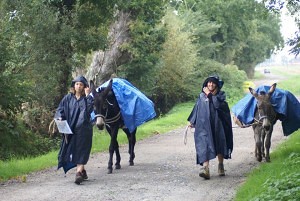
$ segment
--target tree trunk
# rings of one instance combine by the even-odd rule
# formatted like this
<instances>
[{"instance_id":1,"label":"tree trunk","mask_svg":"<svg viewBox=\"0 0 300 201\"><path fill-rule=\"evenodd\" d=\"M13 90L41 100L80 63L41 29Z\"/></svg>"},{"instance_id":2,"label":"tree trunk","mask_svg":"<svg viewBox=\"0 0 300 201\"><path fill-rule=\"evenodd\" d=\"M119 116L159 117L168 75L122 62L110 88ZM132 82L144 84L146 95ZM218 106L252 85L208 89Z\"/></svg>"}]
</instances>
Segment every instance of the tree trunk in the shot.
<instances>
[{"instance_id":1,"label":"tree trunk","mask_svg":"<svg viewBox=\"0 0 300 201\"><path fill-rule=\"evenodd\" d=\"M121 47L124 43L129 42L129 29L130 13L123 11L118 11L116 17L116 21L110 26L110 30L108 34L108 40L109 38L108 47L106 51L99 50L94 53L93 60L86 74L86 78L95 82L96 86L100 85L106 81L109 80L112 74L117 73L117 67L127 62L130 58L129 53L123 51L118 47Z\"/></svg>"}]
</instances>

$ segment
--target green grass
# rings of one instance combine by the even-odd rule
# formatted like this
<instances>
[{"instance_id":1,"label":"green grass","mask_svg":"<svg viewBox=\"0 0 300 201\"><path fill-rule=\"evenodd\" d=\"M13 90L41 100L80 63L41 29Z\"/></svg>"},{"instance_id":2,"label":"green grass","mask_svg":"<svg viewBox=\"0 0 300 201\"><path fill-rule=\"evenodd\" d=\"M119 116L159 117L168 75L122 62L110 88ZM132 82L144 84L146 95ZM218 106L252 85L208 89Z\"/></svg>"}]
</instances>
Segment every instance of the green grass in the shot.
<instances>
[{"instance_id":1,"label":"green grass","mask_svg":"<svg viewBox=\"0 0 300 201\"><path fill-rule=\"evenodd\" d=\"M278 86L277 87L281 89L290 89L288 90L296 96L300 96L300 75L296 75L289 77L289 79L287 80L281 81L283 82L278 83Z\"/></svg>"},{"instance_id":2,"label":"green grass","mask_svg":"<svg viewBox=\"0 0 300 201\"><path fill-rule=\"evenodd\" d=\"M30 173L31 172L40 170L53 166L57 164L57 151L52 151L46 155L38 156L40 157L29 158L19 159L15 159L8 161L2 162L4 161L0 161L0 170L1 174L0 177L0 181L4 181L10 179L21 179L22 181L26 181L26 174Z\"/></svg>"},{"instance_id":3,"label":"green grass","mask_svg":"<svg viewBox=\"0 0 300 201\"><path fill-rule=\"evenodd\" d=\"M250 172L245 183L238 189L236 196L234 200L237 201L242 201L247 200L247 201L282 200L288 200L290 201L295 200L300 200L300 174L299 170L300 162L300 131L298 131L289 136L288 140L281 144L275 151L271 153L271 163L263 163L257 168Z\"/></svg>"},{"instance_id":4,"label":"green grass","mask_svg":"<svg viewBox=\"0 0 300 201\"><path fill-rule=\"evenodd\" d=\"M55 166L57 165L57 158L58 150L49 153L45 155L33 158L18 159L2 162L4 161L0 161L0 181L5 181L9 179L18 179L26 182L26 174L31 172L36 171ZM190 102L191 103L185 103L179 104L172 109L168 114L159 118L150 121L138 127L136 137L137 135L137 140L141 140L156 134L162 134L174 129L187 125L187 118L191 111L194 103ZM107 151L109 146L110 138L107 132L103 131L101 132L94 128L94 132L92 149L92 153ZM121 129L118 138L119 144L127 144L127 138Z\"/></svg>"}]
</instances>

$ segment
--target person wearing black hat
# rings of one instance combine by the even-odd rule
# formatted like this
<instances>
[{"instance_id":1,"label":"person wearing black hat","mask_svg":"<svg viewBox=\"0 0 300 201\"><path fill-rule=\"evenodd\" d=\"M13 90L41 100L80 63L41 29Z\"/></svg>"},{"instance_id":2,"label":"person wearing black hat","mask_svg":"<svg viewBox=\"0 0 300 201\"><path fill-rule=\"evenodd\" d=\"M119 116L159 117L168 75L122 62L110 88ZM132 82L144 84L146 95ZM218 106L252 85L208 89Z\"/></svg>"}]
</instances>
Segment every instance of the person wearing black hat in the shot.
<instances>
[{"instance_id":1,"label":"person wearing black hat","mask_svg":"<svg viewBox=\"0 0 300 201\"><path fill-rule=\"evenodd\" d=\"M64 96L59 105L56 111L54 119L64 120L68 120L67 121L73 134L63 134L60 150L58 156L58 169L62 167L65 173L72 168L76 167L75 183L79 184L88 178L84 165L88 162L92 145L92 139L93 131L91 119L91 114L93 110L93 98L90 92L89 86L87 80L82 76L78 76L72 81L71 86L70 93Z\"/></svg>"},{"instance_id":2,"label":"person wearing black hat","mask_svg":"<svg viewBox=\"0 0 300 201\"><path fill-rule=\"evenodd\" d=\"M219 176L225 176L225 172L224 168L223 159L230 159L233 148L233 140L231 118L230 111L227 103L225 100L225 92L220 90L224 83L218 76L210 76L203 82L202 90L191 113L188 118L189 126L195 128L194 136L195 140L196 156L197 164L204 166L203 171L200 172L199 176L205 179L210 179L209 165L209 161L217 157L219 162L218 167L218 172Z\"/></svg>"}]
</instances>

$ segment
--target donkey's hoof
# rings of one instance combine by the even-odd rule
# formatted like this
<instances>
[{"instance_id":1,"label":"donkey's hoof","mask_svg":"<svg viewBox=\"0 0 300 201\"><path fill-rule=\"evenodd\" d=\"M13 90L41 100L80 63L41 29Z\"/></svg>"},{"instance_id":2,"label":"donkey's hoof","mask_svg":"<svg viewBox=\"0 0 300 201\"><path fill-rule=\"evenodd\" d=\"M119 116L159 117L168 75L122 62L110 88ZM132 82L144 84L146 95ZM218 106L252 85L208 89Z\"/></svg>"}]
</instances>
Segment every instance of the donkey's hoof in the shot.
<instances>
[{"instance_id":1,"label":"donkey's hoof","mask_svg":"<svg viewBox=\"0 0 300 201\"><path fill-rule=\"evenodd\" d=\"M262 157L257 157L257 161L260 162L262 161Z\"/></svg>"},{"instance_id":2,"label":"donkey's hoof","mask_svg":"<svg viewBox=\"0 0 300 201\"><path fill-rule=\"evenodd\" d=\"M134 166L134 162L133 161L129 161L129 165L132 166Z\"/></svg>"},{"instance_id":3,"label":"donkey's hoof","mask_svg":"<svg viewBox=\"0 0 300 201\"><path fill-rule=\"evenodd\" d=\"M119 164L115 164L115 169L121 169L121 165Z\"/></svg>"},{"instance_id":4,"label":"donkey's hoof","mask_svg":"<svg viewBox=\"0 0 300 201\"><path fill-rule=\"evenodd\" d=\"M112 174L112 169L108 168L108 172L106 173L111 174Z\"/></svg>"}]
</instances>

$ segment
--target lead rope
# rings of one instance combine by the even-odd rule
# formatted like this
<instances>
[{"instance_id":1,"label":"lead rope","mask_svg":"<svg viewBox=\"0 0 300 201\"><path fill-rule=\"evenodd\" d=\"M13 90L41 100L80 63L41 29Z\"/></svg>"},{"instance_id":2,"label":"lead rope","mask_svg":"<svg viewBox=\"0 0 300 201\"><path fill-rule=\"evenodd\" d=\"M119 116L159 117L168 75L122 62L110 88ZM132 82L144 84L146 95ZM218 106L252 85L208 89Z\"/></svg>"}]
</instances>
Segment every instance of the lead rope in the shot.
<instances>
[{"instance_id":1,"label":"lead rope","mask_svg":"<svg viewBox=\"0 0 300 201\"><path fill-rule=\"evenodd\" d=\"M188 125L185 130L183 137L184 145L188 144L187 143L187 138L188 130L190 127L190 132L193 133L195 132L191 130L193 129Z\"/></svg>"}]
</instances>

